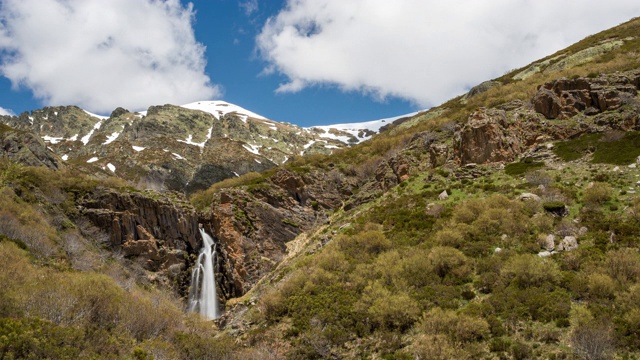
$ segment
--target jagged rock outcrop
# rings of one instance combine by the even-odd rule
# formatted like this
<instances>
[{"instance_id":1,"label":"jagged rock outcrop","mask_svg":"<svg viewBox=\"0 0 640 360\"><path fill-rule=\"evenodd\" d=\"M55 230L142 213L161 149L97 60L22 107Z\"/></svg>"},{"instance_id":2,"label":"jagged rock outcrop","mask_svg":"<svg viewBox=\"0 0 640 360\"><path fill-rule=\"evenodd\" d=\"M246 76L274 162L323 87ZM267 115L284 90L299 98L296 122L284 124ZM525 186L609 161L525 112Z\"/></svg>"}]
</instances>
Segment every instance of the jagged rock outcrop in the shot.
<instances>
[{"instance_id":1,"label":"jagged rock outcrop","mask_svg":"<svg viewBox=\"0 0 640 360\"><path fill-rule=\"evenodd\" d=\"M0 124L0 157L26 165L31 166L45 166L52 169L58 169L63 167L59 158L53 152L49 150L44 142L38 137L31 133L13 129L8 126Z\"/></svg>"},{"instance_id":2,"label":"jagged rock outcrop","mask_svg":"<svg viewBox=\"0 0 640 360\"><path fill-rule=\"evenodd\" d=\"M324 209L335 209L351 194L354 184L351 180L338 175L339 171L300 173L280 168L270 178L263 183L252 187L227 189L222 190L212 204L210 216L203 220L211 224L211 231L220 244L221 251L220 266L222 270L220 287L225 298L237 297L243 295L263 276L273 269L287 254L286 243L292 240L300 233L327 221Z\"/></svg>"},{"instance_id":3,"label":"jagged rock outcrop","mask_svg":"<svg viewBox=\"0 0 640 360\"><path fill-rule=\"evenodd\" d=\"M522 138L509 130L510 124L506 111L494 109L480 109L470 115L469 120L461 130L455 134L455 151L462 164L475 163L497 162L502 161L509 162L514 160L518 154L522 152L524 146L526 145Z\"/></svg>"},{"instance_id":4,"label":"jagged rock outcrop","mask_svg":"<svg viewBox=\"0 0 640 360\"><path fill-rule=\"evenodd\" d=\"M175 264L175 259L169 260L167 256L174 250L193 252L200 248L201 241L198 229L199 218L195 211L182 195L175 193L167 193L161 194L153 192L140 193L136 192L120 192L110 189L98 188L78 200L77 204L80 214L88 219L95 225L109 234L111 246L117 249L123 247L125 255L138 256L144 255L145 259L150 261L148 269L159 269L166 263ZM174 252L171 256L180 258L184 256Z\"/></svg>"},{"instance_id":5,"label":"jagged rock outcrop","mask_svg":"<svg viewBox=\"0 0 640 360\"><path fill-rule=\"evenodd\" d=\"M617 109L629 98L637 96L637 92L640 88L640 71L636 70L623 73L618 73L610 75L602 75L596 78L581 78L571 79L563 78L540 85L533 99L534 110L544 115L547 119L568 119L582 112L589 116L609 110Z\"/></svg>"}]
</instances>

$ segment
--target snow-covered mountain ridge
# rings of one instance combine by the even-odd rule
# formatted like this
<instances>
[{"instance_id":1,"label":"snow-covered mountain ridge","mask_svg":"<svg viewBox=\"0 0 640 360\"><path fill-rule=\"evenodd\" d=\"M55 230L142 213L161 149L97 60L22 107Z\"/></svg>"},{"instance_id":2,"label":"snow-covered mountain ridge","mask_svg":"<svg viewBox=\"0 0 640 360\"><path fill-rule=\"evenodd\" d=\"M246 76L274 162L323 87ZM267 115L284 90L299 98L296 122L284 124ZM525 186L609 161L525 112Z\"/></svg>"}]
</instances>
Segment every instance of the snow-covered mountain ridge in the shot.
<instances>
[{"instance_id":1,"label":"snow-covered mountain ridge","mask_svg":"<svg viewBox=\"0 0 640 360\"><path fill-rule=\"evenodd\" d=\"M381 127L392 122L395 118L385 119L362 123L332 125L304 128L291 124L274 121L237 105L222 101L200 101L179 106L171 105L152 106L145 112L130 112L122 108L115 109L109 116L97 115L74 106L49 107L16 116L0 116L0 122L20 130L31 132L40 137L48 148L57 155L61 166L72 166L81 171L102 176L115 175L142 187L177 190L191 192L208 187L212 183L253 171L262 171L287 161L293 157L315 153L328 154L339 148L364 141L379 131Z\"/></svg>"}]
</instances>

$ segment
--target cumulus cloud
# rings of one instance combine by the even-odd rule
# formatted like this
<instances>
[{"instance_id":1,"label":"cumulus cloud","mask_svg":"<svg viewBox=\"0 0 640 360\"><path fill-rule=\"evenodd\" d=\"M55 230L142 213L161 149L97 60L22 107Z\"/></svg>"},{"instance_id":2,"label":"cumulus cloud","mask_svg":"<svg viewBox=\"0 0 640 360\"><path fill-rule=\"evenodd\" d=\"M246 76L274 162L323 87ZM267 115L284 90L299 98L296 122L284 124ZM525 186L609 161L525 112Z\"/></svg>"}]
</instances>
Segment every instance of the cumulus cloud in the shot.
<instances>
[{"instance_id":1,"label":"cumulus cloud","mask_svg":"<svg viewBox=\"0 0 640 360\"><path fill-rule=\"evenodd\" d=\"M0 116L14 116L15 114L9 109L7 109L0 107Z\"/></svg>"},{"instance_id":2,"label":"cumulus cloud","mask_svg":"<svg viewBox=\"0 0 640 360\"><path fill-rule=\"evenodd\" d=\"M636 0L610 0L605 7L599 0L465 0L449 1L427 0L288 0L286 7L267 21L256 39L258 52L267 63L265 74L279 73L289 80L278 87L277 92L296 92L313 85L335 85L346 91L362 91L378 98L394 96L410 100L422 107L433 106L463 93L476 84L501 75L510 69L520 67L580 40L584 37L620 23L640 14L640 3Z\"/></svg>"},{"instance_id":3,"label":"cumulus cloud","mask_svg":"<svg viewBox=\"0 0 640 360\"><path fill-rule=\"evenodd\" d=\"M0 0L0 74L11 80L13 86L31 89L34 95L48 105L76 104L93 112L106 113L119 106L135 110L143 109L150 105L169 103L182 103L218 97L221 89L205 74L205 47L195 40L192 24L194 12L191 4L184 6L176 0Z\"/></svg>"}]
</instances>

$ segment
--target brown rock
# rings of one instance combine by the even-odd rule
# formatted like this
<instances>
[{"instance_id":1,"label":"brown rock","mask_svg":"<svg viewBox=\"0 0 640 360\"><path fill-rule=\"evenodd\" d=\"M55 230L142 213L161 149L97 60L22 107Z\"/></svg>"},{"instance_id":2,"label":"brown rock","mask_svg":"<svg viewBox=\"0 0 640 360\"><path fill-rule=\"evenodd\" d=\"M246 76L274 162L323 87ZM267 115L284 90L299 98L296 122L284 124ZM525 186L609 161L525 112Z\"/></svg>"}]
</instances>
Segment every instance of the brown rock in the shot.
<instances>
[{"instance_id":1,"label":"brown rock","mask_svg":"<svg viewBox=\"0 0 640 360\"><path fill-rule=\"evenodd\" d=\"M476 163L480 164L489 162L512 161L522 150L522 145L520 139L512 134L506 131L508 121L505 111L492 109L491 110L481 109L471 114L468 123L456 134L454 151L462 164L472 163Z\"/></svg>"}]
</instances>

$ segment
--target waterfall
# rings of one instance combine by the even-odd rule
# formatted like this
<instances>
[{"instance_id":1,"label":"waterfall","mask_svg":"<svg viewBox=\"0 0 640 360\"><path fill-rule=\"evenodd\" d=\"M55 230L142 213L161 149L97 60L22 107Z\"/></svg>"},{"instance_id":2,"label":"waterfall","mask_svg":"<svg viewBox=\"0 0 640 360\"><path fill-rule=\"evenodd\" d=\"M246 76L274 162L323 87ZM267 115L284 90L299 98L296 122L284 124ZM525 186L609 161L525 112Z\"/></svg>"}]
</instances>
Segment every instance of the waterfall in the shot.
<instances>
[{"instance_id":1,"label":"waterfall","mask_svg":"<svg viewBox=\"0 0 640 360\"><path fill-rule=\"evenodd\" d=\"M203 241L203 246L193 268L188 300L188 312L197 312L209 319L215 319L219 317L218 303L216 287L215 281L214 266L216 258L216 246L212 238L201 228L200 231Z\"/></svg>"}]
</instances>

